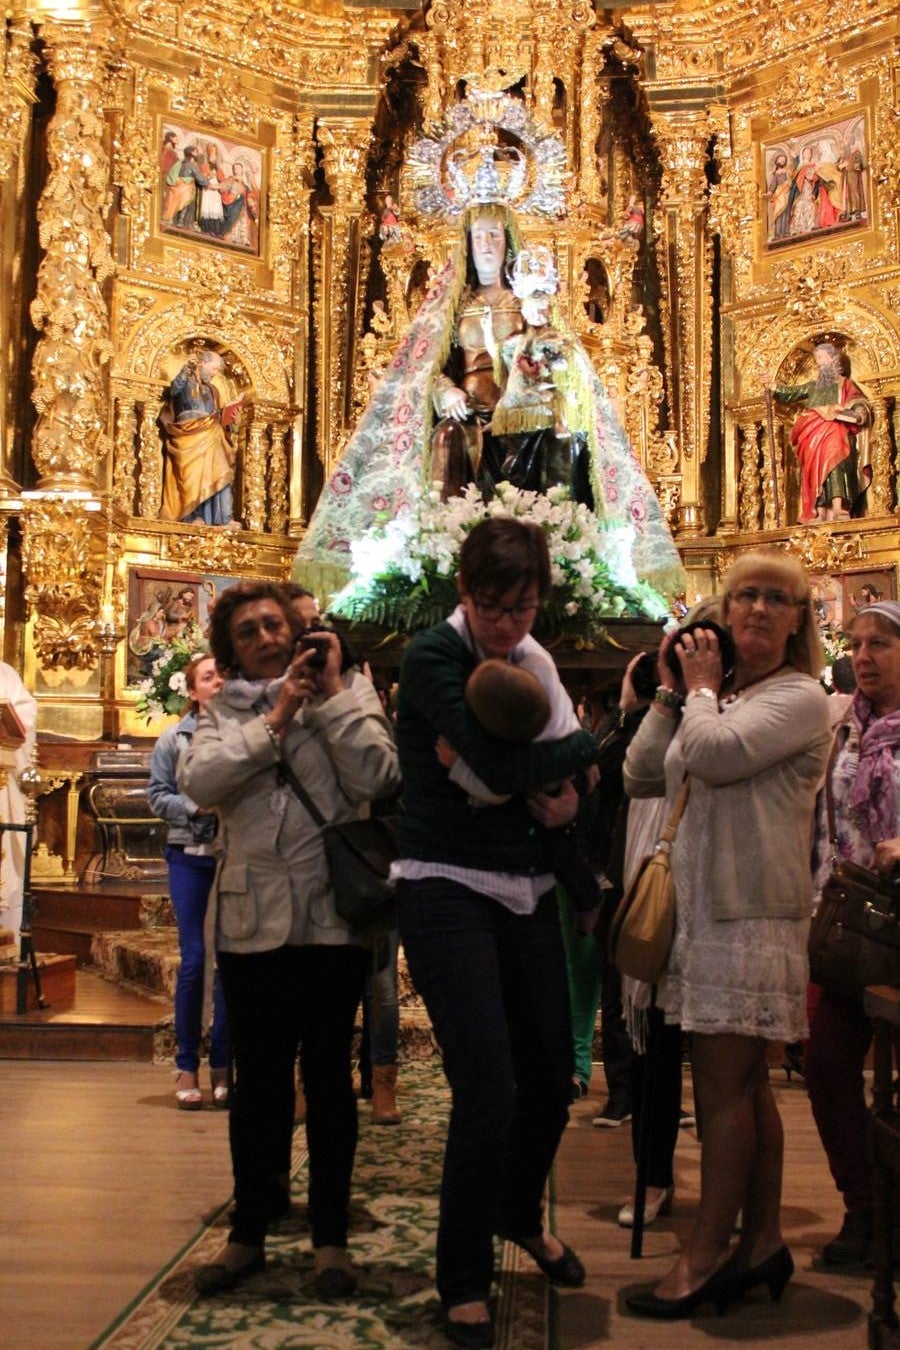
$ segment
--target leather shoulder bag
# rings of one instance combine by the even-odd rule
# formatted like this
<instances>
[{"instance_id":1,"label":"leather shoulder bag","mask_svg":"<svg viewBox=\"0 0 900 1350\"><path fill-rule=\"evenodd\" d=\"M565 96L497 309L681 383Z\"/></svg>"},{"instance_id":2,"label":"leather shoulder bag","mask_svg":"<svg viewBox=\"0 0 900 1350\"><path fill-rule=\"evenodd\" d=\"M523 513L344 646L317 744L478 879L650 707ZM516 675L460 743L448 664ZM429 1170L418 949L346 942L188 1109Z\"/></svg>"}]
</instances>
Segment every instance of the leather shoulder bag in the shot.
<instances>
[{"instance_id":1,"label":"leather shoulder bag","mask_svg":"<svg viewBox=\"0 0 900 1350\"><path fill-rule=\"evenodd\" d=\"M837 729L825 777L825 788L829 835L832 847L833 869L823 889L819 905L811 924L808 945L811 981L830 991L861 1002L865 988L874 985L900 985L900 883L883 874L838 857L836 824L831 781L832 771L841 742L841 733L847 718Z\"/></svg>"},{"instance_id":2,"label":"leather shoulder bag","mask_svg":"<svg viewBox=\"0 0 900 1350\"><path fill-rule=\"evenodd\" d=\"M283 776L319 828L329 865L337 913L357 934L372 937L387 933L398 927L396 889L389 878L390 866L397 856L393 817L373 816L328 824L290 766L282 760L281 769Z\"/></svg>"},{"instance_id":3,"label":"leather shoulder bag","mask_svg":"<svg viewBox=\"0 0 900 1350\"><path fill-rule=\"evenodd\" d=\"M686 778L667 823L652 852L644 857L633 880L619 903L611 925L609 944L610 957L621 973L632 978L656 984L666 971L675 933L676 899L670 859L671 847L689 795L689 779Z\"/></svg>"}]
</instances>

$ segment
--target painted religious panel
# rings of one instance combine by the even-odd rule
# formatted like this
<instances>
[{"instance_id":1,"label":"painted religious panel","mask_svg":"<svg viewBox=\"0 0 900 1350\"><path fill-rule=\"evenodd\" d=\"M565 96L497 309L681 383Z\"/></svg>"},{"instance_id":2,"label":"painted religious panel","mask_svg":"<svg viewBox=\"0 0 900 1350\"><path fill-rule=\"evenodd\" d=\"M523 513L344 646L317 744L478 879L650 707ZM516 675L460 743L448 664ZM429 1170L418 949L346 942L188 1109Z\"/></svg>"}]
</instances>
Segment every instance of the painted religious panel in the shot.
<instances>
[{"instance_id":1,"label":"painted religious panel","mask_svg":"<svg viewBox=\"0 0 900 1350\"><path fill-rule=\"evenodd\" d=\"M264 180L264 153L260 148L202 128L194 124L178 122L169 117L159 117L158 214L159 229L162 233L233 249L258 257L261 243L261 205L267 185Z\"/></svg>"},{"instance_id":2,"label":"painted religious panel","mask_svg":"<svg viewBox=\"0 0 900 1350\"><path fill-rule=\"evenodd\" d=\"M864 113L859 114L776 140L767 140L763 148L766 214L766 247L774 248L815 236L835 233L868 224L870 204L869 154Z\"/></svg>"},{"instance_id":3,"label":"painted religious panel","mask_svg":"<svg viewBox=\"0 0 900 1350\"><path fill-rule=\"evenodd\" d=\"M162 571L136 568L130 570L128 581L128 615L126 687L134 688L153 675L156 663L169 655L176 642L203 647L210 614L217 595L236 580L232 577L201 575L194 573Z\"/></svg>"},{"instance_id":4,"label":"painted religious panel","mask_svg":"<svg viewBox=\"0 0 900 1350\"><path fill-rule=\"evenodd\" d=\"M897 598L896 567L889 566L827 574L817 574L809 578L814 611L820 627L826 635L830 632L842 632L849 626L858 611L879 600Z\"/></svg>"}]
</instances>

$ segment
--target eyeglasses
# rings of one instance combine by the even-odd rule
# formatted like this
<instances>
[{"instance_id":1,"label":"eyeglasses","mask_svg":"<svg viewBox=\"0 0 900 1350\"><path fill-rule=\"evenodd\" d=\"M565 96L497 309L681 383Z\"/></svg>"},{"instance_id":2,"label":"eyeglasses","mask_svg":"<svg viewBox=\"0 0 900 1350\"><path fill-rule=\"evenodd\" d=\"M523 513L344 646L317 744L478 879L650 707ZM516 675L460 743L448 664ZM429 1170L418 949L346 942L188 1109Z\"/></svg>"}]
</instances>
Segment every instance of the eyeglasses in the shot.
<instances>
[{"instance_id":1,"label":"eyeglasses","mask_svg":"<svg viewBox=\"0 0 900 1350\"><path fill-rule=\"evenodd\" d=\"M730 597L733 603L746 607L752 607L758 600L762 600L767 608L775 610L781 610L802 604L805 601L799 601L783 591L776 589L761 589L754 587L744 587L732 593Z\"/></svg>"},{"instance_id":2,"label":"eyeglasses","mask_svg":"<svg viewBox=\"0 0 900 1350\"><path fill-rule=\"evenodd\" d=\"M535 616L540 606L539 601L523 602L513 606L506 606L485 601L480 601L472 597L473 606L478 617L489 622L499 622L504 615L518 622L530 620Z\"/></svg>"}]
</instances>

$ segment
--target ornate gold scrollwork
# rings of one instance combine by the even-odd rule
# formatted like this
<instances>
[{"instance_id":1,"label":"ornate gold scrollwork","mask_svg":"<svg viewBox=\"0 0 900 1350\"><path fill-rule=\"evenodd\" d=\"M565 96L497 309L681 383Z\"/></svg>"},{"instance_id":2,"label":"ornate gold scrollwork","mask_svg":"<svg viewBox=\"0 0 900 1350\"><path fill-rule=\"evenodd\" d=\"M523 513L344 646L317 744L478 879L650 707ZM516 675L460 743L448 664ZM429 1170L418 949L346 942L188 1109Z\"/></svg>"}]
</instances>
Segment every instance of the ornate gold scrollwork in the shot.
<instances>
[{"instance_id":1,"label":"ornate gold scrollwork","mask_svg":"<svg viewBox=\"0 0 900 1350\"><path fill-rule=\"evenodd\" d=\"M86 510L84 501L62 497L25 502L22 517L23 534L22 557L27 580L24 600L34 618L34 646L39 662L45 669L86 670L95 668L99 654L96 627L100 611L106 547L105 533L95 514Z\"/></svg>"},{"instance_id":2,"label":"ornate gold scrollwork","mask_svg":"<svg viewBox=\"0 0 900 1350\"><path fill-rule=\"evenodd\" d=\"M110 200L109 169L104 143L104 124L100 109L105 44L109 31L107 25L51 22L42 27L49 65L57 88L57 105L48 133L49 176L39 204L40 241L46 253L39 269L37 294L30 311L34 325L43 331L33 362L34 385L32 398L39 415L33 438L32 454L41 477L37 487L51 491L72 488L97 489L100 468L108 452L106 390L102 368L112 354L108 315L101 288L114 269L104 219Z\"/></svg>"}]
</instances>

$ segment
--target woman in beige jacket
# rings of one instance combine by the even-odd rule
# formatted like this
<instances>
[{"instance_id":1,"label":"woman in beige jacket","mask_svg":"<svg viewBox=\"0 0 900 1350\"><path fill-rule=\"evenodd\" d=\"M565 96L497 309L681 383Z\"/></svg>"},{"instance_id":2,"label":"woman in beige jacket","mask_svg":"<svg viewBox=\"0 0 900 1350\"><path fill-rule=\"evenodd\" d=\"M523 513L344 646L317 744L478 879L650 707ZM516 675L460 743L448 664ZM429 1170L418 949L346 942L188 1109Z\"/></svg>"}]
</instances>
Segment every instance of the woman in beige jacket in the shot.
<instances>
[{"instance_id":1,"label":"woman in beige jacket","mask_svg":"<svg viewBox=\"0 0 900 1350\"><path fill-rule=\"evenodd\" d=\"M767 1077L767 1042L797 1040L805 1034L806 946L812 897L810 849L814 802L829 746L828 700L816 677L824 666L806 577L797 560L777 551L759 550L740 555L725 579L722 614L737 651L732 672L724 671L716 635L707 628L684 634L672 644L682 666L681 687L660 661L665 684L629 748L623 773L628 796L647 797L665 791L671 806L688 774L691 794L671 852L677 902L676 934L667 974L660 983L657 1000L667 1020L693 1033L692 1063L703 1134L700 1204L694 1226L678 1259L654 1291L630 1296L627 1305L637 1315L668 1319L688 1316L705 1300L722 1306L762 1282L777 1299L794 1268L779 1227L784 1133ZM728 1253L734 1221L744 1208L739 1247Z\"/></svg>"},{"instance_id":2,"label":"woman in beige jacket","mask_svg":"<svg viewBox=\"0 0 900 1350\"><path fill-rule=\"evenodd\" d=\"M231 1234L218 1260L196 1272L195 1283L203 1295L224 1292L263 1267L267 1223L290 1207L288 1179L298 1045L308 1104L309 1204L317 1295L326 1298L349 1294L356 1284L347 1253L347 1211L358 1126L349 1059L354 1022L370 953L337 913L321 833L289 783L287 765L329 822L353 819L361 803L396 792L400 781L392 735L373 685L360 674L342 678L337 635L327 634L324 664L316 669L314 651L295 652L288 600L274 584L256 581L232 586L216 601L209 643L226 682L201 719L178 774L182 788L198 805L218 808L222 855L217 880L216 943L236 1066L230 1135L235 1184Z\"/></svg>"}]
</instances>

